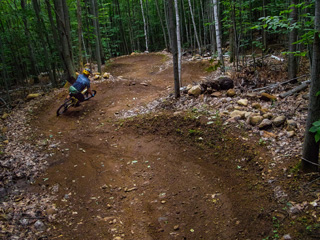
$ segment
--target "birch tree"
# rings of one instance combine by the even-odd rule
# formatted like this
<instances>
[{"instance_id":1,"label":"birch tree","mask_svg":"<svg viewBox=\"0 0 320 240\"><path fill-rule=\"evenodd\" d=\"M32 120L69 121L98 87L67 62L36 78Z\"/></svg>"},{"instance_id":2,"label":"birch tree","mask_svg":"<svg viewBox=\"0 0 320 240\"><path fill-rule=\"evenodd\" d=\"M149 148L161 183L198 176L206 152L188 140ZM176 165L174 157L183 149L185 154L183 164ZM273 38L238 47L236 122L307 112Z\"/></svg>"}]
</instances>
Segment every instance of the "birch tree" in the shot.
<instances>
[{"instance_id":1,"label":"birch tree","mask_svg":"<svg viewBox=\"0 0 320 240\"><path fill-rule=\"evenodd\" d=\"M144 13L143 3L142 0L140 0L141 9L144 25L144 30L145 40L146 48L146 52L149 52L148 47L148 42L147 29L147 25Z\"/></svg>"},{"instance_id":2,"label":"birch tree","mask_svg":"<svg viewBox=\"0 0 320 240\"><path fill-rule=\"evenodd\" d=\"M177 0L174 0L176 17L176 23L177 41L178 59L178 68L179 84L180 88L182 86L181 73L181 59L182 55L181 48L181 43L180 28L180 24L179 11L178 4Z\"/></svg>"},{"instance_id":3,"label":"birch tree","mask_svg":"<svg viewBox=\"0 0 320 240\"><path fill-rule=\"evenodd\" d=\"M218 11L218 4L217 0L211 0L213 1L214 13L215 24L216 36L217 49L219 60L221 61L222 67L222 72L224 72L224 62L222 50L221 36L220 25L220 21Z\"/></svg>"}]
</instances>

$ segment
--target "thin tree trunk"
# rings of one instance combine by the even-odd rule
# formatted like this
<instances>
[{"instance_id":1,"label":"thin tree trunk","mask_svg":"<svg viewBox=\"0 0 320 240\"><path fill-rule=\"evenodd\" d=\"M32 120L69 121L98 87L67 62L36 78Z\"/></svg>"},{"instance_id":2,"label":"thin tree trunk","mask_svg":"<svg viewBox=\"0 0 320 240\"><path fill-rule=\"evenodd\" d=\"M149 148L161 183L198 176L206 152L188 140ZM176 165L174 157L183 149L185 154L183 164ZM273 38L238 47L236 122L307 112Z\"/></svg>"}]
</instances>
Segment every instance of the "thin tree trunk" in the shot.
<instances>
[{"instance_id":1,"label":"thin tree trunk","mask_svg":"<svg viewBox=\"0 0 320 240\"><path fill-rule=\"evenodd\" d=\"M179 84L180 88L182 86L181 73L181 56L182 58L181 45L180 28L180 24L179 11L178 4L177 0L174 0L175 8L176 23L177 41L178 59L178 68Z\"/></svg>"},{"instance_id":2,"label":"thin tree trunk","mask_svg":"<svg viewBox=\"0 0 320 240\"><path fill-rule=\"evenodd\" d=\"M33 48L31 44L31 40L30 33L28 26L28 22L26 17L27 16L23 15L23 21L25 29L25 32L24 30L27 39L27 43L28 47L30 60L31 66L31 75L33 75L33 80L34 78L36 84L37 82L38 84L39 80L37 76L36 66L36 62ZM26 11L26 5L25 0L21 0L21 6L24 11Z\"/></svg>"},{"instance_id":3,"label":"thin tree trunk","mask_svg":"<svg viewBox=\"0 0 320 240\"><path fill-rule=\"evenodd\" d=\"M172 45L173 63L174 81L174 90L175 98L179 98L180 96L179 81L178 62L178 52L177 45L176 26L174 22L174 14L173 9L174 7L173 0L168 0L169 21L170 32Z\"/></svg>"},{"instance_id":4,"label":"thin tree trunk","mask_svg":"<svg viewBox=\"0 0 320 240\"><path fill-rule=\"evenodd\" d=\"M149 52L148 47L148 42L147 29L147 25L144 13L143 4L142 0L140 0L141 9L144 25L144 30L145 40L146 48L146 52Z\"/></svg>"},{"instance_id":5,"label":"thin tree trunk","mask_svg":"<svg viewBox=\"0 0 320 240\"><path fill-rule=\"evenodd\" d=\"M162 30L164 38L165 46L168 50L169 48L167 40L166 32L164 27L162 18L161 13L159 7L159 5L158 0L155 0L156 5L157 13L158 14L161 25Z\"/></svg>"},{"instance_id":6,"label":"thin tree trunk","mask_svg":"<svg viewBox=\"0 0 320 240\"><path fill-rule=\"evenodd\" d=\"M52 58L53 57L49 56L49 50L47 49L51 47L50 46L48 47L47 44L49 45L49 41L46 43L44 33L46 33L45 25L40 17L40 7L37 1L36 0L32 0L33 6L35 11L38 24L39 28L38 35L39 33L40 40L44 49L44 54L45 60L48 65L47 67L49 75L50 80L53 86L55 86L57 85L56 80L53 73L55 71L52 67Z\"/></svg>"},{"instance_id":7,"label":"thin tree trunk","mask_svg":"<svg viewBox=\"0 0 320 240\"><path fill-rule=\"evenodd\" d=\"M78 28L78 51L79 57L78 55L79 63L79 68L80 70L83 66L83 62L82 49L82 26L81 11L81 7L80 0L77 0L77 12Z\"/></svg>"},{"instance_id":8,"label":"thin tree trunk","mask_svg":"<svg viewBox=\"0 0 320 240\"><path fill-rule=\"evenodd\" d=\"M217 48L219 59L221 62L222 66L221 69L223 73L224 71L224 60L222 50L221 36L220 25L220 21L219 17L218 4L217 0L213 0L214 14L215 21L216 35Z\"/></svg>"},{"instance_id":9,"label":"thin tree trunk","mask_svg":"<svg viewBox=\"0 0 320 240\"><path fill-rule=\"evenodd\" d=\"M302 166L304 171L317 171L319 166L315 165L320 163L318 161L319 157L319 141L318 144L315 140L315 134L308 131L314 122L320 120L320 96L317 96L317 93L320 89L320 40L319 36L320 28L320 1L315 1L315 30L313 48L313 59L311 77L311 81L310 96L308 114L305 133L305 138L303 148L303 157Z\"/></svg>"},{"instance_id":10,"label":"thin tree trunk","mask_svg":"<svg viewBox=\"0 0 320 240\"><path fill-rule=\"evenodd\" d=\"M292 29L289 35L289 47L288 66L288 79L292 79L296 78L298 69L298 64L297 57L293 55L295 54L294 53L292 53L297 51L297 45L293 43L297 41L298 32L296 28ZM295 24L297 22L298 18L298 11L295 5L298 3L298 0L291 0L291 5L293 5L291 8L292 11L291 12L289 17L293 20L291 20L291 25Z\"/></svg>"},{"instance_id":11,"label":"thin tree trunk","mask_svg":"<svg viewBox=\"0 0 320 240\"><path fill-rule=\"evenodd\" d=\"M91 4L93 16L93 24L94 28L95 42L96 52L95 50L96 59L98 67L98 72L100 73L102 72L101 67L102 63L101 62L100 42L99 38L98 29L99 28L97 20L98 16L97 15L97 10L95 8L95 0L91 0Z\"/></svg>"},{"instance_id":12,"label":"thin tree trunk","mask_svg":"<svg viewBox=\"0 0 320 240\"><path fill-rule=\"evenodd\" d=\"M193 25L195 34L195 36L198 47L199 54L201 55L201 47L198 34L197 31L196 25L195 22L192 8L190 0L188 0L190 11Z\"/></svg>"},{"instance_id":13,"label":"thin tree trunk","mask_svg":"<svg viewBox=\"0 0 320 240\"><path fill-rule=\"evenodd\" d=\"M3 66L3 70L1 71L2 75L2 79L4 82L5 87L7 95L7 98L10 105L11 103L11 98L9 92L8 80L6 72L6 67L5 56L3 51L4 47L3 49L2 38L2 37L0 34L0 49L1 61Z\"/></svg>"},{"instance_id":14,"label":"thin tree trunk","mask_svg":"<svg viewBox=\"0 0 320 240\"><path fill-rule=\"evenodd\" d=\"M61 0L54 0L54 3L56 11L56 16L58 28L59 29L60 39L62 50L63 60L65 64L68 77L67 76L67 80L72 84L74 80L75 81L76 76L75 74L75 70L72 55L72 50L70 49L71 45L69 40L70 32L69 33L67 32L71 30L67 27L70 25L65 22L69 21L69 20L64 13L65 9L63 6L63 1Z\"/></svg>"}]
</instances>

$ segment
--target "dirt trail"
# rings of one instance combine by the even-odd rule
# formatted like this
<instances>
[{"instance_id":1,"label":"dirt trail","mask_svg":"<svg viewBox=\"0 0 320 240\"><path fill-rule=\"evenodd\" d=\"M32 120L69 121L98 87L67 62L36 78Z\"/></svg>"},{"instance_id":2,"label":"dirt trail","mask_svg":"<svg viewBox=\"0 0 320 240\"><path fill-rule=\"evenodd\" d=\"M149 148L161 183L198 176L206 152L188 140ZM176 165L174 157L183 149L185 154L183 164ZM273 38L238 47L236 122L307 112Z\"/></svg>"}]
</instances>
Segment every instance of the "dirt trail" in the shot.
<instances>
[{"instance_id":1,"label":"dirt trail","mask_svg":"<svg viewBox=\"0 0 320 240\"><path fill-rule=\"evenodd\" d=\"M58 223L52 224L49 239L186 239L261 239L269 234L271 227L267 204L272 202L268 188L260 191L262 184L259 180L259 174L253 163L249 164L252 171L237 171L234 160L242 157L255 158L254 149L242 151L251 147L239 141L219 144L224 144L219 151L199 147L174 134L175 127L170 125L173 122L187 128L194 123L188 122L183 126L181 122L184 118L157 118L146 120L134 120L128 124L119 123L116 116L119 111L131 109L136 106L146 104L156 98L166 95L172 86L172 68L166 68L168 59L162 55L150 54L117 58L109 68L113 77L121 76L119 81L93 84L98 93L96 97L60 117L55 116L56 109L63 100L63 94L50 105L49 109L42 112L34 122L38 132L53 138L60 143L45 175L37 181L39 185L44 184L51 193L56 196L56 205L59 210L56 219ZM188 82L197 81L206 76L205 63L187 63L184 68L183 78ZM140 85L146 82L148 86Z\"/></svg>"}]
</instances>

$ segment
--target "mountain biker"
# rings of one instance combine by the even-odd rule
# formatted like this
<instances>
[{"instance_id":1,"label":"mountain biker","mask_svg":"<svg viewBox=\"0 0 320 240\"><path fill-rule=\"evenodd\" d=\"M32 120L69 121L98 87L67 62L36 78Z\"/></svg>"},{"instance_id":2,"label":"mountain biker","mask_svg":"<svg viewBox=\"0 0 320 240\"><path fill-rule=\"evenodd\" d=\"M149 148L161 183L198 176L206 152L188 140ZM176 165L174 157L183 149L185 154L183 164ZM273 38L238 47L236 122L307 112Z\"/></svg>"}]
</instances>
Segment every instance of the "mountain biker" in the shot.
<instances>
[{"instance_id":1,"label":"mountain biker","mask_svg":"<svg viewBox=\"0 0 320 240\"><path fill-rule=\"evenodd\" d=\"M79 102L75 105L78 106L79 106L81 101L82 103L85 99L84 95L81 93L86 87L88 92L88 93L94 96L94 95L90 88L90 80L88 77L90 76L91 72L91 70L87 68L85 68L82 73L78 76L76 81L73 85L69 87L69 94L68 98L72 97L73 96L79 100Z\"/></svg>"}]
</instances>

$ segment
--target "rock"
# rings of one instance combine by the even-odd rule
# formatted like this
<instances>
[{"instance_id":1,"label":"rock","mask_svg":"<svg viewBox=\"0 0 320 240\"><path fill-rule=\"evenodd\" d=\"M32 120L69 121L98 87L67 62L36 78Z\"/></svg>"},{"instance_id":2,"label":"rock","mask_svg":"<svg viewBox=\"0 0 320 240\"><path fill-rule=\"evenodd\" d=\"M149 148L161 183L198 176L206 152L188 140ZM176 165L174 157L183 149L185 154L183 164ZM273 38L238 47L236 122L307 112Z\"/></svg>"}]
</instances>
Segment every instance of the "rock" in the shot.
<instances>
[{"instance_id":1,"label":"rock","mask_svg":"<svg viewBox=\"0 0 320 240\"><path fill-rule=\"evenodd\" d=\"M271 132L265 131L263 131L263 137L270 138L277 138L277 135Z\"/></svg>"},{"instance_id":2,"label":"rock","mask_svg":"<svg viewBox=\"0 0 320 240\"><path fill-rule=\"evenodd\" d=\"M227 96L229 97L233 97L237 94L236 93L234 89L229 89L227 92Z\"/></svg>"},{"instance_id":3,"label":"rock","mask_svg":"<svg viewBox=\"0 0 320 240\"><path fill-rule=\"evenodd\" d=\"M220 89L223 90L228 90L233 88L234 87L234 83L232 79L228 77L220 77L218 80Z\"/></svg>"},{"instance_id":4,"label":"rock","mask_svg":"<svg viewBox=\"0 0 320 240\"><path fill-rule=\"evenodd\" d=\"M276 101L277 99L277 97L273 95L266 93L262 93L260 99L266 101Z\"/></svg>"},{"instance_id":5,"label":"rock","mask_svg":"<svg viewBox=\"0 0 320 240\"><path fill-rule=\"evenodd\" d=\"M149 85L145 82L141 82L143 83L140 83L140 85L147 86Z\"/></svg>"},{"instance_id":6,"label":"rock","mask_svg":"<svg viewBox=\"0 0 320 240\"><path fill-rule=\"evenodd\" d=\"M44 224L41 220L37 220L34 225L35 228L39 231L44 231L46 228Z\"/></svg>"},{"instance_id":7,"label":"rock","mask_svg":"<svg viewBox=\"0 0 320 240\"><path fill-rule=\"evenodd\" d=\"M248 98L253 99L257 98L257 94L255 93L247 93L246 96Z\"/></svg>"},{"instance_id":8,"label":"rock","mask_svg":"<svg viewBox=\"0 0 320 240\"><path fill-rule=\"evenodd\" d=\"M266 119L270 119L270 121L273 117L273 114L271 113L265 113L264 115L263 113L263 118Z\"/></svg>"},{"instance_id":9,"label":"rock","mask_svg":"<svg viewBox=\"0 0 320 240\"><path fill-rule=\"evenodd\" d=\"M93 79L96 80L98 80L100 77L100 75L95 75Z\"/></svg>"},{"instance_id":10,"label":"rock","mask_svg":"<svg viewBox=\"0 0 320 240\"><path fill-rule=\"evenodd\" d=\"M108 79L110 78L110 74L106 72L103 74L103 78Z\"/></svg>"},{"instance_id":11,"label":"rock","mask_svg":"<svg viewBox=\"0 0 320 240\"><path fill-rule=\"evenodd\" d=\"M268 119L263 119L261 123L260 123L258 127L260 128L258 129L268 129L272 127L272 121Z\"/></svg>"},{"instance_id":12,"label":"rock","mask_svg":"<svg viewBox=\"0 0 320 240\"><path fill-rule=\"evenodd\" d=\"M201 94L201 89L200 85L195 85L197 86L193 86L188 92L189 95L197 96Z\"/></svg>"},{"instance_id":13,"label":"rock","mask_svg":"<svg viewBox=\"0 0 320 240\"><path fill-rule=\"evenodd\" d=\"M120 237L117 237L113 238L113 240L122 240L124 239Z\"/></svg>"},{"instance_id":14,"label":"rock","mask_svg":"<svg viewBox=\"0 0 320 240\"><path fill-rule=\"evenodd\" d=\"M5 188L1 187L0 190L0 198L2 198L6 196L7 192Z\"/></svg>"},{"instance_id":15,"label":"rock","mask_svg":"<svg viewBox=\"0 0 320 240\"><path fill-rule=\"evenodd\" d=\"M297 128L297 122L296 122L293 120L287 120L287 128L285 128L289 131L291 131Z\"/></svg>"},{"instance_id":16,"label":"rock","mask_svg":"<svg viewBox=\"0 0 320 240\"><path fill-rule=\"evenodd\" d=\"M1 118L4 120L8 118L9 116L9 114L8 113L4 113Z\"/></svg>"},{"instance_id":17,"label":"rock","mask_svg":"<svg viewBox=\"0 0 320 240\"><path fill-rule=\"evenodd\" d=\"M247 112L243 111L236 110L232 112L231 111L230 117L233 118L238 117L244 119L245 117L245 113Z\"/></svg>"},{"instance_id":18,"label":"rock","mask_svg":"<svg viewBox=\"0 0 320 240\"><path fill-rule=\"evenodd\" d=\"M252 115L254 116L250 116L249 121L250 124L254 126L255 126L261 123L263 119L263 118L262 116Z\"/></svg>"},{"instance_id":19,"label":"rock","mask_svg":"<svg viewBox=\"0 0 320 240\"><path fill-rule=\"evenodd\" d=\"M258 103L253 103L252 106L254 109L261 109L261 105Z\"/></svg>"},{"instance_id":20,"label":"rock","mask_svg":"<svg viewBox=\"0 0 320 240\"><path fill-rule=\"evenodd\" d=\"M212 81L208 81L205 83L207 86L207 88L215 89L216 90L220 90L219 82L218 81L210 80Z\"/></svg>"},{"instance_id":21,"label":"rock","mask_svg":"<svg viewBox=\"0 0 320 240\"><path fill-rule=\"evenodd\" d=\"M301 97L305 100L309 100L309 94L305 94Z\"/></svg>"},{"instance_id":22,"label":"rock","mask_svg":"<svg viewBox=\"0 0 320 240\"><path fill-rule=\"evenodd\" d=\"M280 116L276 117L273 121L273 124L277 127L281 126L286 121L286 117L284 116Z\"/></svg>"},{"instance_id":23,"label":"rock","mask_svg":"<svg viewBox=\"0 0 320 240\"><path fill-rule=\"evenodd\" d=\"M56 209L52 208L48 208L46 211L46 212L48 216L52 215L56 213Z\"/></svg>"},{"instance_id":24,"label":"rock","mask_svg":"<svg viewBox=\"0 0 320 240\"><path fill-rule=\"evenodd\" d=\"M210 95L213 97L218 97L222 96L222 93L220 92L215 92Z\"/></svg>"},{"instance_id":25,"label":"rock","mask_svg":"<svg viewBox=\"0 0 320 240\"><path fill-rule=\"evenodd\" d=\"M29 94L26 98L27 101L30 100L37 98L42 95L38 93L34 93L36 94Z\"/></svg>"},{"instance_id":26,"label":"rock","mask_svg":"<svg viewBox=\"0 0 320 240\"><path fill-rule=\"evenodd\" d=\"M291 234L287 234L285 235L280 239L283 240L291 240L292 239L290 235Z\"/></svg>"},{"instance_id":27,"label":"rock","mask_svg":"<svg viewBox=\"0 0 320 240\"><path fill-rule=\"evenodd\" d=\"M265 114L269 112L269 109L263 108L261 108L260 111L262 114Z\"/></svg>"},{"instance_id":28,"label":"rock","mask_svg":"<svg viewBox=\"0 0 320 240\"><path fill-rule=\"evenodd\" d=\"M248 100L246 99L241 99L237 101L238 104L242 106L247 106L248 104Z\"/></svg>"},{"instance_id":29,"label":"rock","mask_svg":"<svg viewBox=\"0 0 320 240\"><path fill-rule=\"evenodd\" d=\"M295 136L295 131L288 131L287 134L288 137L291 138L294 136Z\"/></svg>"},{"instance_id":30,"label":"rock","mask_svg":"<svg viewBox=\"0 0 320 240\"><path fill-rule=\"evenodd\" d=\"M179 230L179 225L175 225L174 228L175 231Z\"/></svg>"}]
</instances>

